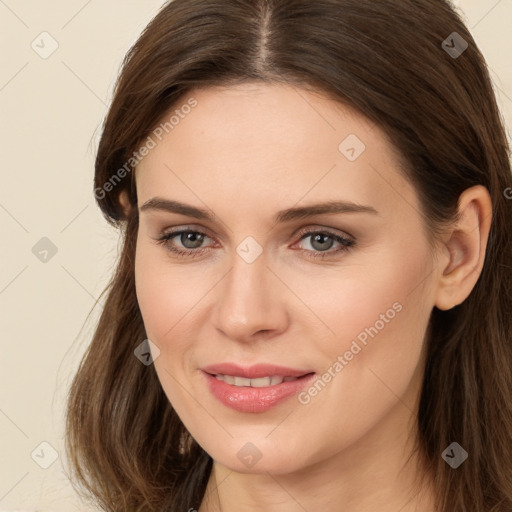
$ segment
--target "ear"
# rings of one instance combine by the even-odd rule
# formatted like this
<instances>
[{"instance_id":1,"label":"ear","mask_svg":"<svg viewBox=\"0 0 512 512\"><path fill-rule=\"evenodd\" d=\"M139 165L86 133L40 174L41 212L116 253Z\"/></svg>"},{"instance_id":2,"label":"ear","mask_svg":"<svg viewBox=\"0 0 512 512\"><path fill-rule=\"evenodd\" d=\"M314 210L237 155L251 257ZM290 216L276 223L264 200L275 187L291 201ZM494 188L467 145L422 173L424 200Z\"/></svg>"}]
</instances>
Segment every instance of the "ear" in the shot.
<instances>
[{"instance_id":1,"label":"ear","mask_svg":"<svg viewBox=\"0 0 512 512\"><path fill-rule=\"evenodd\" d=\"M492 202L488 191L484 186L478 185L464 191L459 198L458 209L460 217L451 227L445 239L442 254L439 258L439 271L438 286L436 292L435 305L438 309L447 310L461 303L469 296L479 277L483 266L492 218Z\"/></svg>"},{"instance_id":2,"label":"ear","mask_svg":"<svg viewBox=\"0 0 512 512\"><path fill-rule=\"evenodd\" d=\"M124 213L125 218L131 210L132 208L127 191L123 189L120 193L118 198Z\"/></svg>"}]
</instances>

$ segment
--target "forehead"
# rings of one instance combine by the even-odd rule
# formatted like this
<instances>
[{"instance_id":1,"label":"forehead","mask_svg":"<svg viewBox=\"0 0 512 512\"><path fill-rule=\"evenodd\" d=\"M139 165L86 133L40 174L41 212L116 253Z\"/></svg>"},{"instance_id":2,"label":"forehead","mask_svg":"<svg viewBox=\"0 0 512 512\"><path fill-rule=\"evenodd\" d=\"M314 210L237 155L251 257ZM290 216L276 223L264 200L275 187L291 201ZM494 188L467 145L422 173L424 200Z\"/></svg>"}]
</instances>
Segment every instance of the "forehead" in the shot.
<instances>
[{"instance_id":1,"label":"forehead","mask_svg":"<svg viewBox=\"0 0 512 512\"><path fill-rule=\"evenodd\" d=\"M193 90L163 116L155 146L136 168L138 198L140 202L156 195L183 199L198 205L198 199L203 198L206 204L220 198L229 199L231 206L237 201L238 208L250 207L252 198L262 207L262 200L271 208L304 201L344 199L364 203L396 201L398 195L414 196L414 192L398 170L399 163L394 149L383 132L369 120L351 108L325 96L289 85L266 85L251 83L228 87L215 87ZM182 108L192 97L196 103L194 108ZM167 123L174 112L175 123Z\"/></svg>"},{"instance_id":2,"label":"forehead","mask_svg":"<svg viewBox=\"0 0 512 512\"><path fill-rule=\"evenodd\" d=\"M194 150L198 156L208 152L213 144L222 148L227 141L232 152L248 153L265 148L273 149L274 155L280 154L285 158L288 151L307 153L313 151L337 151L339 142L352 131L362 139L368 139L374 128L373 123L350 107L332 99L319 92L307 91L288 84L273 84L247 83L228 87L213 87L194 90L184 97L167 113L163 115L161 125L164 129L163 137L170 145L185 145L183 149L190 149L191 140L202 144L194 143ZM197 103L193 109L185 107L192 97ZM174 125L165 127L165 122L174 116ZM179 117L171 115L182 110L188 113ZM215 156L221 159L222 155L217 151ZM378 133L375 142L380 142ZM307 142L314 141L314 145Z\"/></svg>"}]
</instances>

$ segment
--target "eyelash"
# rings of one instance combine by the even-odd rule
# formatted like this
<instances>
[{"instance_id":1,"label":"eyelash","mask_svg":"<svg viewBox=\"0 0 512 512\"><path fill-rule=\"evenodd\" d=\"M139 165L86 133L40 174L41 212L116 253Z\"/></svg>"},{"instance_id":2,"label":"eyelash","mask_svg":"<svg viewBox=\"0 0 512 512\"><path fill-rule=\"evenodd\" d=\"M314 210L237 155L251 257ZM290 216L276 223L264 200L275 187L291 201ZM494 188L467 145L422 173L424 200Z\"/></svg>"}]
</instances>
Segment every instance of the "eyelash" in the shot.
<instances>
[{"instance_id":1,"label":"eyelash","mask_svg":"<svg viewBox=\"0 0 512 512\"><path fill-rule=\"evenodd\" d=\"M330 249L326 251L314 251L306 249L299 249L303 252L312 253L310 257L314 258L325 258L333 256L333 254L345 253L352 249L355 245L355 240L346 238L326 230L318 230L316 231L307 231L299 233L300 237L299 241L314 235L320 234L327 235L328 237L341 244L341 246L334 250ZM155 240L157 244L162 245L168 250L180 257L197 257L203 254L208 249L179 249L170 244L170 240L181 234L188 233L198 234L210 238L206 233L200 231L188 229L183 229L165 233L163 233Z\"/></svg>"}]
</instances>

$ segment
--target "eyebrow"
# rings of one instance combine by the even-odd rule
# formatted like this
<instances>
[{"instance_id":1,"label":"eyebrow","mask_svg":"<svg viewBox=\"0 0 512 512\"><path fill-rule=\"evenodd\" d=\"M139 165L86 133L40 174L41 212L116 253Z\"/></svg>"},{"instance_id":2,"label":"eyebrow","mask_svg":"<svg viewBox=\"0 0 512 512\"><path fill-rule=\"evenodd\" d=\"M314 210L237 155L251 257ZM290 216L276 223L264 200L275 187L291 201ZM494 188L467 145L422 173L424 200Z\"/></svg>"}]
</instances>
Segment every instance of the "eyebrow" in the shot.
<instances>
[{"instance_id":1,"label":"eyebrow","mask_svg":"<svg viewBox=\"0 0 512 512\"><path fill-rule=\"evenodd\" d=\"M367 213L379 215L378 211L369 205L362 205L347 201L330 201L299 207L294 207L279 211L274 217L274 223L283 223L307 218L315 215L349 213ZM154 197L145 202L139 209L141 212L153 210L180 214L201 220L214 221L214 215L208 210L199 208L177 201Z\"/></svg>"}]
</instances>

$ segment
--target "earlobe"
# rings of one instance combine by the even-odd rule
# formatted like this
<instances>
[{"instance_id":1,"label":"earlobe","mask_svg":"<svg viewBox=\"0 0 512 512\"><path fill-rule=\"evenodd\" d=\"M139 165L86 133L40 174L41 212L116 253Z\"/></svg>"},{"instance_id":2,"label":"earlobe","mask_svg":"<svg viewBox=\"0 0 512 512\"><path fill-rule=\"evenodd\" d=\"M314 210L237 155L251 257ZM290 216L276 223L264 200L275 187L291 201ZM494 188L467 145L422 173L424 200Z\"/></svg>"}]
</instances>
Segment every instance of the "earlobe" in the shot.
<instances>
[{"instance_id":1,"label":"earlobe","mask_svg":"<svg viewBox=\"0 0 512 512\"><path fill-rule=\"evenodd\" d=\"M126 190L122 190L120 193L118 198L120 203L123 210L124 216L127 217L132 208L132 207L129 200L128 194Z\"/></svg>"},{"instance_id":2,"label":"earlobe","mask_svg":"<svg viewBox=\"0 0 512 512\"><path fill-rule=\"evenodd\" d=\"M478 185L465 190L460 196L458 210L460 217L453 225L445 240L443 250L445 256L440 261L438 284L435 305L438 309L447 310L461 303L469 296L479 277L483 267L492 218L492 202L488 191L484 186Z\"/></svg>"}]
</instances>

